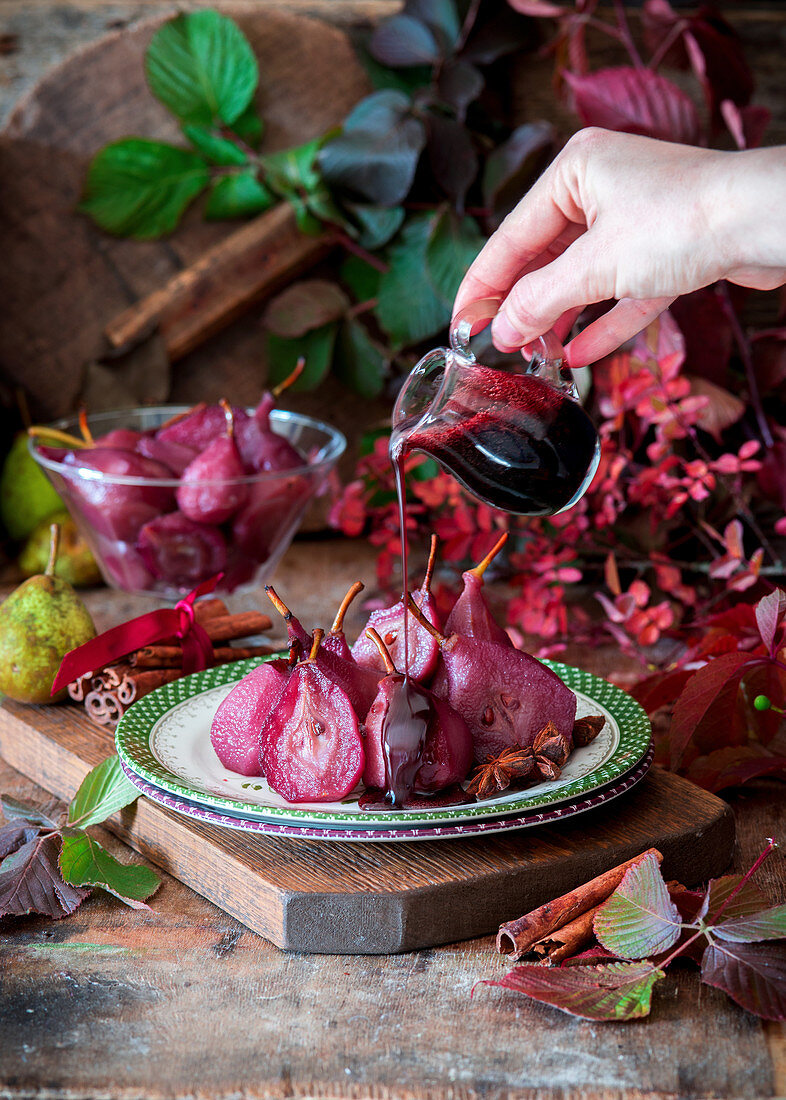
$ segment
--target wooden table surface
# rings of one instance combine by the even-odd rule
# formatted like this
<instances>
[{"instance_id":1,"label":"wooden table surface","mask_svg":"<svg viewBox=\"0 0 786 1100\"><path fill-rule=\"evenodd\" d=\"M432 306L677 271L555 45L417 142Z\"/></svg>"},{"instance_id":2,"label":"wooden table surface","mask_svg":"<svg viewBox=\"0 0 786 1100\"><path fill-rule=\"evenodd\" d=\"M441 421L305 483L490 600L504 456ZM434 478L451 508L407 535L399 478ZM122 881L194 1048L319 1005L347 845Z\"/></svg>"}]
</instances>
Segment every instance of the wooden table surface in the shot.
<instances>
[{"instance_id":1,"label":"wooden table surface","mask_svg":"<svg viewBox=\"0 0 786 1100\"><path fill-rule=\"evenodd\" d=\"M167 875L147 911L133 911L97 891L70 917L58 922L36 917L0 919L0 1097L72 1098L77 1097L325 1097L430 1100L517 1098L769 1097L786 1094L786 1026L763 1022L735 1006L723 993L700 984L694 968L677 968L654 992L652 1017L639 1023L598 1025L576 1019L503 990L474 985L479 978L502 975L506 968L489 937L396 956L322 956L281 952ZM359 576L373 586L373 558L366 544L337 541L296 542L274 581L307 622L319 622L347 586ZM738 822L734 870L747 868L772 834L786 841L786 807L783 784L763 783L734 793L730 800ZM150 602L97 590L86 595L100 628L149 608ZM773 901L786 901L786 856L777 851L763 866L757 881ZM0 790L21 798L44 800L46 794L0 760ZM600 675L624 671L611 650L568 655ZM123 860L132 854L107 832L100 839ZM236 602L260 607L265 595L255 592Z\"/></svg>"}]
</instances>

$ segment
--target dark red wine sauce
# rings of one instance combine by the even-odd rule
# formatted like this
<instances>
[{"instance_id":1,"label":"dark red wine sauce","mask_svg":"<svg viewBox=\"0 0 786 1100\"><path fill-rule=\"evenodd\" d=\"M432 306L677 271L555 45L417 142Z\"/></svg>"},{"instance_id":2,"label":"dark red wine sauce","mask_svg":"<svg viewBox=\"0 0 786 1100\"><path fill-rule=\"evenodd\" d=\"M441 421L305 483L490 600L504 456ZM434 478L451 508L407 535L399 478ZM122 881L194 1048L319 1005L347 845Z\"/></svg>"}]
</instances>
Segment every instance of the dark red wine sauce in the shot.
<instances>
[{"instance_id":1,"label":"dark red wine sauce","mask_svg":"<svg viewBox=\"0 0 786 1100\"><path fill-rule=\"evenodd\" d=\"M404 607L404 671L396 680L396 690L392 693L389 707L382 729L382 744L385 774L384 798L387 804L400 807L411 797L417 772L422 762L422 754L433 713L433 705L428 694L409 676L409 647L408 642L410 614L406 611L408 598L408 543L406 535L406 502L402 454L394 449L394 442L392 438L390 456L395 476L398 499L402 563L402 599Z\"/></svg>"}]
</instances>

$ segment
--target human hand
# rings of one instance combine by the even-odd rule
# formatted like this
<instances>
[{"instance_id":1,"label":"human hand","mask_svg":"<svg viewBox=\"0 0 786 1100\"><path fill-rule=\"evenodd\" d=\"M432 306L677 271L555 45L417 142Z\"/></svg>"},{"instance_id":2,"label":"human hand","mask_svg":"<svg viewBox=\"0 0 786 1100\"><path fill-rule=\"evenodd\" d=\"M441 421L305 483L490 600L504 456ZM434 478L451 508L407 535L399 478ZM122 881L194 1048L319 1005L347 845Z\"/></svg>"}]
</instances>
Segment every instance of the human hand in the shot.
<instances>
[{"instance_id":1,"label":"human hand","mask_svg":"<svg viewBox=\"0 0 786 1100\"><path fill-rule=\"evenodd\" d=\"M485 245L466 274L455 299L454 314L478 298L504 298L491 329L496 346L507 352L523 347L552 327L563 340L581 311L588 305L616 298L616 305L582 331L566 348L571 366L584 366L611 352L644 328L678 296L723 278L750 287L769 290L786 282L786 153L782 148L725 153L589 127L576 134Z\"/></svg>"}]
</instances>

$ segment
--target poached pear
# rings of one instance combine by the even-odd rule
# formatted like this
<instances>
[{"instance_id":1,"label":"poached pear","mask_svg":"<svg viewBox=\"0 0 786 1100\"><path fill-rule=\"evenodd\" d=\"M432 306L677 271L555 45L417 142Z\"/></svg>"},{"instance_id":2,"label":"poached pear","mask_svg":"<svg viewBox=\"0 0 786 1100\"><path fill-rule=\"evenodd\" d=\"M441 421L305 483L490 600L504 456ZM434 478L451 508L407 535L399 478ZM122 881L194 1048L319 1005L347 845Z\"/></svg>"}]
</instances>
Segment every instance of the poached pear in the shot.
<instances>
[{"instance_id":1,"label":"poached pear","mask_svg":"<svg viewBox=\"0 0 786 1100\"><path fill-rule=\"evenodd\" d=\"M64 698L65 691L52 698L51 687L64 655L94 637L96 632L92 618L72 586L54 574L59 540L59 527L54 523L51 528L50 554L45 572L23 582L0 606L0 692L19 702L30 703L48 703Z\"/></svg>"}]
</instances>

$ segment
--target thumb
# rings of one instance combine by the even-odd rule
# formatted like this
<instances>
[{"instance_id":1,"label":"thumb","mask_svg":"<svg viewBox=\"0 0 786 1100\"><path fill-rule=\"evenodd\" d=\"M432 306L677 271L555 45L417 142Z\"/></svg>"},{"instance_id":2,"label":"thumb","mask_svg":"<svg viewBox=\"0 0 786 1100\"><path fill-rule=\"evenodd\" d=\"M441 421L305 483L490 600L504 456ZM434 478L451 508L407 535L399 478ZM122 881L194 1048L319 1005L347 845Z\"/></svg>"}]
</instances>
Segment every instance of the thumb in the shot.
<instances>
[{"instance_id":1,"label":"thumb","mask_svg":"<svg viewBox=\"0 0 786 1100\"><path fill-rule=\"evenodd\" d=\"M513 286L501 306L492 324L492 335L496 346L501 350L514 351L549 330L566 312L580 310L587 305L613 296L614 276L611 270L606 277L599 259L599 250L591 230L582 235L559 256L546 265L522 276Z\"/></svg>"}]
</instances>

